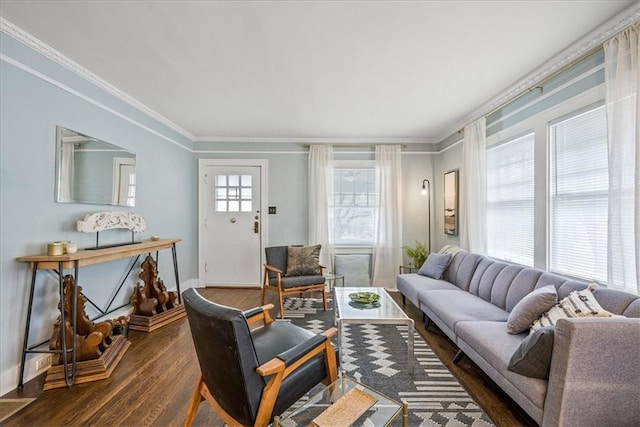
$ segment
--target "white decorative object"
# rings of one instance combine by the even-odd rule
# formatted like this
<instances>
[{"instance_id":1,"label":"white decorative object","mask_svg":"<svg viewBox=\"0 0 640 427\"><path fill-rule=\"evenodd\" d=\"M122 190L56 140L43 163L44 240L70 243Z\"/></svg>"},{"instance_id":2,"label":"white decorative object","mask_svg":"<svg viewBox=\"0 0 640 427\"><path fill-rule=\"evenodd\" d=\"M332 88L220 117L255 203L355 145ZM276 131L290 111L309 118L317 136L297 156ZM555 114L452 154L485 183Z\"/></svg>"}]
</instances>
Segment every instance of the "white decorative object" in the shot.
<instances>
[{"instance_id":1,"label":"white decorative object","mask_svg":"<svg viewBox=\"0 0 640 427\"><path fill-rule=\"evenodd\" d=\"M99 212L97 213L87 215L83 220L77 222L77 231L86 233L99 232L110 229L123 228L137 233L145 231L147 227L145 219L138 214L126 212Z\"/></svg>"}]
</instances>

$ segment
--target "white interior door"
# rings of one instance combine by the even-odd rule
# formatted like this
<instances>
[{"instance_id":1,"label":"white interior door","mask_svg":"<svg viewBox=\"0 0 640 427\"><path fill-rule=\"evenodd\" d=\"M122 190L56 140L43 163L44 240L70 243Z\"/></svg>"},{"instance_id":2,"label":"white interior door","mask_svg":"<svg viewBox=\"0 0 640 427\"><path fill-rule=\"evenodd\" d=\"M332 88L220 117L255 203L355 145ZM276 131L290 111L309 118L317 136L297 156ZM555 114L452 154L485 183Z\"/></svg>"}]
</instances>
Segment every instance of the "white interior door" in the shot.
<instances>
[{"instance_id":1,"label":"white interior door","mask_svg":"<svg viewBox=\"0 0 640 427\"><path fill-rule=\"evenodd\" d=\"M262 230L263 226L262 215L262 165L223 165L209 164L200 169L204 180L204 195L201 190L201 224L201 247L203 251L200 272L206 286L259 286L261 282L262 260Z\"/></svg>"}]
</instances>

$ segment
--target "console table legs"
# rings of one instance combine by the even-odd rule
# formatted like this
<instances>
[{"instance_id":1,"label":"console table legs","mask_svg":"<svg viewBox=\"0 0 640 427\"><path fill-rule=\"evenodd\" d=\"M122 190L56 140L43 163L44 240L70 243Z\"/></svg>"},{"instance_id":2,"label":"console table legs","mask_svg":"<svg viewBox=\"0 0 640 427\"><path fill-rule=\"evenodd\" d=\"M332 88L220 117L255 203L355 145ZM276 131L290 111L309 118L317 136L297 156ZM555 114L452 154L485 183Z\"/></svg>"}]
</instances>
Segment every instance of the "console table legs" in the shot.
<instances>
[{"instance_id":1,"label":"console table legs","mask_svg":"<svg viewBox=\"0 0 640 427\"><path fill-rule=\"evenodd\" d=\"M173 262L174 270L176 285L177 289L178 303L181 304L181 298L180 283L178 269L177 255L175 242L171 247Z\"/></svg>"},{"instance_id":2,"label":"console table legs","mask_svg":"<svg viewBox=\"0 0 640 427\"><path fill-rule=\"evenodd\" d=\"M25 330L23 342L23 347L18 388L22 388L24 384L24 372L27 353L38 353L61 354L63 362L64 370L65 383L69 388L74 384L76 375L76 346L72 343L71 349L67 348L66 332L64 327L61 328L61 350L33 350L47 342L37 344L33 347L29 347L28 340L29 336L35 287L38 269L38 263L34 262L30 289L29 300ZM61 307L61 312L60 319L63 326L66 322L64 310L62 306L64 302L63 269L63 262L58 262L59 288L59 295ZM72 313L73 319L77 318L77 306L75 302L77 299L77 286L74 290L74 303L72 307ZM75 261L74 270L76 278L78 274L78 262ZM75 338L76 330L76 324L75 320L73 322L73 333ZM71 356L71 363L69 363L69 356ZM71 365L71 372L69 372L69 365Z\"/></svg>"},{"instance_id":3,"label":"console table legs","mask_svg":"<svg viewBox=\"0 0 640 427\"><path fill-rule=\"evenodd\" d=\"M28 349L28 339L32 309L36 277L38 269L38 264L36 261L34 264L32 275L29 298L27 316L23 342L23 350L22 354L20 375L19 379L18 388L23 388L24 370L26 360L26 356Z\"/></svg>"}]
</instances>

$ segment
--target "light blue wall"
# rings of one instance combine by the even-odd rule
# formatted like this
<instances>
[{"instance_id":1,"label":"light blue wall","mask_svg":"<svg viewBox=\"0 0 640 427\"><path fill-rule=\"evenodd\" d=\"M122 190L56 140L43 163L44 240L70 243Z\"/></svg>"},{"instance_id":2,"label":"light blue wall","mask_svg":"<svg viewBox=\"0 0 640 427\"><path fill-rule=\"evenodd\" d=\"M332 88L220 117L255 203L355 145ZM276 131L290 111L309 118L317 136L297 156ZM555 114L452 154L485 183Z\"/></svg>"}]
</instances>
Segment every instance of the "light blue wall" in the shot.
<instances>
[{"instance_id":1,"label":"light blue wall","mask_svg":"<svg viewBox=\"0 0 640 427\"><path fill-rule=\"evenodd\" d=\"M134 211L147 219L148 230L135 237L145 239L154 234L183 239L178 245L178 258L181 283L197 277L196 169L190 141L35 53L1 33L0 47L6 59L0 62L0 298L0 369L4 390L7 381L17 383L17 369L20 359L31 275L27 265L16 262L15 257L45 253L47 242L58 240L74 240L81 249L95 244L95 235L75 232L75 222L90 213L108 210ZM135 208L54 203L55 157L55 136L57 124L67 127L125 148L137 154L137 199ZM49 272L39 274L36 287L30 343L48 339L57 316L57 276ZM89 297L103 308L111 297L115 286L123 277L127 261L123 260L81 269L79 282ZM160 253L160 274L169 288L175 287L169 250ZM101 243L130 240L129 232L107 231L101 237ZM129 278L124 290L116 299L116 304L126 302L138 271L134 268L134 276ZM156 133L172 139L174 144Z\"/></svg>"},{"instance_id":2,"label":"light blue wall","mask_svg":"<svg viewBox=\"0 0 640 427\"><path fill-rule=\"evenodd\" d=\"M90 213L107 210L124 210L136 212L146 218L149 229L138 238L145 239L154 234L183 239L177 246L181 283L197 279L198 158L255 158L268 160L268 205L277 207L277 214L268 216L268 244L275 245L308 242L307 180L308 149L302 144L232 144L194 143L178 133L0 32L0 48L4 58L0 63L0 235L0 376L2 389L16 387L31 275L28 267L15 261L15 257L45 253L47 241L72 240L81 248L95 245L95 236L75 232L75 222ZM79 204L54 203L55 157L55 135L57 124L136 152L137 195L135 208ZM426 204L419 192L422 179L433 179L433 146L411 145L403 149L402 159L404 187L403 237L406 242L425 241L427 235ZM41 273L37 282L30 344L48 339L57 316L57 276L52 273ZM114 287L123 277L129 262L122 260L103 265L81 268L79 282L89 297L103 308L113 295ZM169 250L160 253L160 274L169 288L174 287ZM338 150L337 159L373 159L372 149ZM101 243L121 242L131 238L127 232L110 231L101 235ZM133 276L127 280L124 291L116 297L115 305L126 302L138 270L134 268Z\"/></svg>"},{"instance_id":3,"label":"light blue wall","mask_svg":"<svg viewBox=\"0 0 640 427\"><path fill-rule=\"evenodd\" d=\"M267 206L277 206L277 215L268 215L267 244L272 246L294 244L306 244L308 239L307 180L307 154L298 147L297 152L281 149L285 153L272 150L264 151L259 143L251 151L251 147L244 147L246 151L229 153L219 152L230 149L226 146L221 146L217 144L202 144L198 151L211 151L196 153L197 159L266 159L268 163L267 167L268 173ZM197 212L197 203L194 207L194 212Z\"/></svg>"},{"instance_id":4,"label":"light blue wall","mask_svg":"<svg viewBox=\"0 0 640 427\"><path fill-rule=\"evenodd\" d=\"M307 174L308 160L308 150L301 144L283 144L267 145L263 144L243 145L220 143L200 143L195 156L199 159L210 158L228 159L241 158L267 159L268 165L268 206L276 206L277 214L268 216L268 245L308 244L308 205L307 198L308 178ZM413 146L403 148L402 160L403 176L403 241L411 245L417 239L422 242L426 242L428 237L427 224L427 207L426 199L420 195L420 188L423 179L433 179L433 159L438 154L428 152L427 147ZM337 160L374 160L374 153L371 148L354 148L342 149L335 147L333 157ZM435 219L432 212L432 225Z\"/></svg>"}]
</instances>

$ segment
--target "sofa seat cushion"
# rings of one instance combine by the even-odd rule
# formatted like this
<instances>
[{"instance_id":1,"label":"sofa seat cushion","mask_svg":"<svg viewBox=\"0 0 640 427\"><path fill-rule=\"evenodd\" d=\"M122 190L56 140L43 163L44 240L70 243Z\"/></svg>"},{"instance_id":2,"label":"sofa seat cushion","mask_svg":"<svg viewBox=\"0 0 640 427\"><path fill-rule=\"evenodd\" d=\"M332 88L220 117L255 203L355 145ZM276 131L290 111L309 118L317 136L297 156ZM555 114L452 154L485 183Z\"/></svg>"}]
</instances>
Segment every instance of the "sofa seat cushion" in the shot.
<instances>
[{"instance_id":1,"label":"sofa seat cushion","mask_svg":"<svg viewBox=\"0 0 640 427\"><path fill-rule=\"evenodd\" d=\"M461 291L461 289L447 281L434 279L414 273L409 274L402 274L397 276L397 290L417 307L421 306L420 305L419 293L423 291L434 290L456 290Z\"/></svg>"},{"instance_id":2,"label":"sofa seat cushion","mask_svg":"<svg viewBox=\"0 0 640 427\"><path fill-rule=\"evenodd\" d=\"M418 294L421 303L421 307L430 318L434 315L457 334L456 325L462 321L493 321L506 322L509 316L508 312L478 297L467 292L456 290L433 290L428 292L422 291Z\"/></svg>"},{"instance_id":3,"label":"sofa seat cushion","mask_svg":"<svg viewBox=\"0 0 640 427\"><path fill-rule=\"evenodd\" d=\"M493 375L482 367L498 385L514 397L508 390L515 388L532 404L543 409L547 386L547 380L528 377L508 370L508 365L511 357L528 335L527 333L509 335L506 322L476 321L464 321L457 324L456 328L463 351L468 346L489 365L494 369ZM478 365L484 364L471 357Z\"/></svg>"},{"instance_id":4,"label":"sofa seat cushion","mask_svg":"<svg viewBox=\"0 0 640 427\"><path fill-rule=\"evenodd\" d=\"M281 280L282 288L286 289L294 287L315 285L324 284L326 280L325 276L315 275L308 276L304 276L282 277ZM271 286L277 286L278 282L276 278L268 280Z\"/></svg>"}]
</instances>

